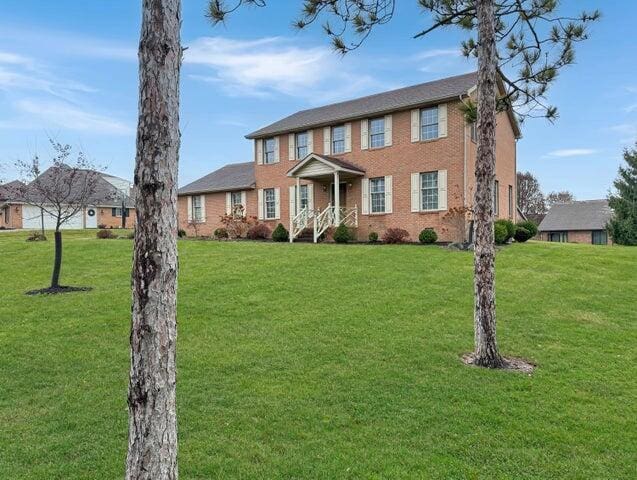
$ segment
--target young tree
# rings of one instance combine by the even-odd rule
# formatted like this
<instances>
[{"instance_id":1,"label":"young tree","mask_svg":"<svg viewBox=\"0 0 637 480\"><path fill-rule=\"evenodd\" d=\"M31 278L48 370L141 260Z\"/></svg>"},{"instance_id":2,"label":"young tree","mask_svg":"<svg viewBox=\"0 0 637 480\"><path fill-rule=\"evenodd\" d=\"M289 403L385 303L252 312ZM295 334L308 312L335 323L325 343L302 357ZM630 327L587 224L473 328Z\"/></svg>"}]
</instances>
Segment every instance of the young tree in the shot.
<instances>
[{"instance_id":1,"label":"young tree","mask_svg":"<svg viewBox=\"0 0 637 480\"><path fill-rule=\"evenodd\" d=\"M178 478L177 457L177 429L175 396L176 378L175 349L176 345L177 231L177 181L180 138L179 125L179 77L182 54L180 40L181 0L142 0L142 22L139 49L139 107L135 175L137 223L135 233L132 279L133 293L131 335L131 361L128 399L129 415L129 431L126 478L130 480L172 480Z\"/></svg>"},{"instance_id":2,"label":"young tree","mask_svg":"<svg viewBox=\"0 0 637 480\"><path fill-rule=\"evenodd\" d=\"M517 203L520 210L524 215L531 215L546 214L546 206L544 197L541 190L539 182L535 176L530 172L517 172Z\"/></svg>"},{"instance_id":3,"label":"young tree","mask_svg":"<svg viewBox=\"0 0 637 480\"><path fill-rule=\"evenodd\" d=\"M568 203L572 203L575 199L574 195L568 191L560 191L558 192L554 191L546 195L546 200L547 208L551 208L554 204Z\"/></svg>"},{"instance_id":4,"label":"young tree","mask_svg":"<svg viewBox=\"0 0 637 480\"><path fill-rule=\"evenodd\" d=\"M62 237L61 226L78 215L82 215L86 207L90 205L100 176L93 165L80 151L73 165L69 165L69 158L72 153L72 146L50 140L54 153L50 167L42 171L39 157L35 156L29 161L18 161L16 166L22 173L25 179L25 183L18 187L18 194L25 203L39 208L43 219L44 213L55 220L54 234L55 246L54 264L49 288L40 291L44 293L55 293L64 291L75 290L75 288L61 286L60 281L62 258Z\"/></svg>"},{"instance_id":5,"label":"young tree","mask_svg":"<svg viewBox=\"0 0 637 480\"><path fill-rule=\"evenodd\" d=\"M492 193L495 179L495 118L498 109L515 108L520 119L541 116L551 120L557 117L557 109L547 104L545 97L547 90L557 77L559 70L574 62L574 43L587 38L586 25L600 17L600 12L584 13L574 17L557 15L558 0L428 0L418 0L418 4L431 15L433 22L431 26L416 34L415 38L422 37L441 27L455 26L477 35L477 41L471 37L461 44L465 57L476 56L478 61L477 115L478 129L478 150L475 169L476 185L474 207L475 248L474 265L475 306L474 313L475 351L470 360L473 364L493 368L508 366L499 353L496 340L495 291ZM303 0L301 16L294 24L301 29L315 22L325 14L337 22L324 21L323 26L335 49L343 54L359 47L375 27L389 22L394 15L396 0ZM210 0L207 14L213 23L222 22L228 14L244 4L264 6L267 0ZM354 40L347 40L346 35L354 33ZM501 80L504 86L504 91L498 87Z\"/></svg>"},{"instance_id":6,"label":"young tree","mask_svg":"<svg viewBox=\"0 0 637 480\"><path fill-rule=\"evenodd\" d=\"M614 243L625 245L637 245L637 142L634 147L624 150L623 156L627 166L620 166L617 179L614 181L615 193L609 195L609 205L613 211L613 216L608 225L608 229Z\"/></svg>"}]
</instances>

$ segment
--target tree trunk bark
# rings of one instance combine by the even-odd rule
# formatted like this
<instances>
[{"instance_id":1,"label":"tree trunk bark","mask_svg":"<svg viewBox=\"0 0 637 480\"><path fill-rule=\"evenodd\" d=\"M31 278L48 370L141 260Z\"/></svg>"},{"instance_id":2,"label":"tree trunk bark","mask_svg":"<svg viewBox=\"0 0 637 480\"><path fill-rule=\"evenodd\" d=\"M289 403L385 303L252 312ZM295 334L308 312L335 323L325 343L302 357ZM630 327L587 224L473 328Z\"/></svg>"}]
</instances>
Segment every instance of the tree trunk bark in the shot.
<instances>
[{"instance_id":1,"label":"tree trunk bark","mask_svg":"<svg viewBox=\"0 0 637 480\"><path fill-rule=\"evenodd\" d=\"M54 233L55 247L54 267L53 269L51 281L51 288L58 288L61 270L62 254L62 232L56 229Z\"/></svg>"},{"instance_id":2,"label":"tree trunk bark","mask_svg":"<svg viewBox=\"0 0 637 480\"><path fill-rule=\"evenodd\" d=\"M476 165L476 189L474 207L475 242L474 263L475 306L474 313L475 343L474 364L492 368L501 368L505 364L498 350L496 337L495 280L495 255L493 221L493 208L495 169L496 100L497 88L496 82L497 64L495 34L494 0L476 0L476 10L479 30L478 39L478 141Z\"/></svg>"},{"instance_id":3,"label":"tree trunk bark","mask_svg":"<svg viewBox=\"0 0 637 480\"><path fill-rule=\"evenodd\" d=\"M131 335L131 363L128 400L129 410L129 436L126 466L126 479L151 480L177 479L177 429L175 396L176 378L176 296L178 263L177 254L177 179L180 138L179 127L179 76L182 53L180 42L181 0L143 0L141 37L139 47L140 90L136 163L134 180L137 191L135 203L138 217L135 239L132 277L133 295Z\"/></svg>"}]
</instances>

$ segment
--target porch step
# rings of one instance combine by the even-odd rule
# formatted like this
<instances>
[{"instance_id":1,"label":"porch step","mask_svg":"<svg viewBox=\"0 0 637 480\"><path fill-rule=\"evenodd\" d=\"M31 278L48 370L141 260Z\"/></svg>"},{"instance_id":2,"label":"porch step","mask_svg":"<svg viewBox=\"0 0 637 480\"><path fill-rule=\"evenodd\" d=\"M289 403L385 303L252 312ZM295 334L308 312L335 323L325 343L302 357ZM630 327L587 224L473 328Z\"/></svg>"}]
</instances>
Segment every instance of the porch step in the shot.
<instances>
[{"instance_id":1,"label":"porch step","mask_svg":"<svg viewBox=\"0 0 637 480\"><path fill-rule=\"evenodd\" d=\"M313 234L314 230L311 228L305 228L294 240L294 242L307 242L312 243L313 241Z\"/></svg>"}]
</instances>

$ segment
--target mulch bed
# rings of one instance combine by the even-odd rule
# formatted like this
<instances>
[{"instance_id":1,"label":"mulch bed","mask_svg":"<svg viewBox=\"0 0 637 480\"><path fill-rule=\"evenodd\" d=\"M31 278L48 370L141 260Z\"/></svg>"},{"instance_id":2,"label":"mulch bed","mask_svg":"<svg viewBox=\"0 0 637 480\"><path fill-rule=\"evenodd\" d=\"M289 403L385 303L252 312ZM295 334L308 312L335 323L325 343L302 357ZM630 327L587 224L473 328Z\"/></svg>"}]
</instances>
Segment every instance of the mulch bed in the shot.
<instances>
[{"instance_id":1,"label":"mulch bed","mask_svg":"<svg viewBox=\"0 0 637 480\"><path fill-rule=\"evenodd\" d=\"M528 374L532 374L537 366L531 362L522 358L514 357L502 357L505 363L505 364L502 370L506 370L515 371ZM474 364L474 353L468 353L464 355L463 354L462 359L463 363L467 365L472 366L479 368L484 368Z\"/></svg>"},{"instance_id":2,"label":"mulch bed","mask_svg":"<svg viewBox=\"0 0 637 480\"><path fill-rule=\"evenodd\" d=\"M33 290L25 292L26 295L49 295L66 293L77 292L84 292L91 291L93 287L84 287L62 286L57 287L49 287L41 289Z\"/></svg>"}]
</instances>

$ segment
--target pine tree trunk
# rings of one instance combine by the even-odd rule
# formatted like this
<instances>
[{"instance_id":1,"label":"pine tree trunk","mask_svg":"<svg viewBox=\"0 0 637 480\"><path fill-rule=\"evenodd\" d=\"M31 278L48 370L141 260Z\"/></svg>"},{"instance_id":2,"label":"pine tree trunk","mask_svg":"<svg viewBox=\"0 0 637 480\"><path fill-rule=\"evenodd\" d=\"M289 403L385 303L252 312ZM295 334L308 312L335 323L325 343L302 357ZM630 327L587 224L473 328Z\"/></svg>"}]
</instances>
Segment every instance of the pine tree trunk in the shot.
<instances>
[{"instance_id":1,"label":"pine tree trunk","mask_svg":"<svg viewBox=\"0 0 637 480\"><path fill-rule=\"evenodd\" d=\"M55 248L54 265L50 287L53 289L60 287L59 282L61 272L62 254L62 232L56 229L54 233Z\"/></svg>"},{"instance_id":2,"label":"pine tree trunk","mask_svg":"<svg viewBox=\"0 0 637 480\"><path fill-rule=\"evenodd\" d=\"M495 255L493 221L493 193L495 173L496 93L497 93L496 78L497 61L495 46L495 21L493 0L476 0L476 8L479 32L478 39L478 141L476 165L476 189L474 206L475 236L474 268L475 304L474 314L475 344L474 364L492 368L499 368L503 366L503 360L499 353L496 340L495 275Z\"/></svg>"},{"instance_id":3,"label":"pine tree trunk","mask_svg":"<svg viewBox=\"0 0 637 480\"><path fill-rule=\"evenodd\" d=\"M177 429L175 395L176 377L176 348L177 226L177 179L180 138L179 127L179 76L182 53L180 42L181 0L143 0L142 25L139 52L140 92L135 175L137 223L132 274L133 298L131 336L131 362L128 400L129 410L129 433L126 478L130 480L161 480L178 478L177 459Z\"/></svg>"}]
</instances>

